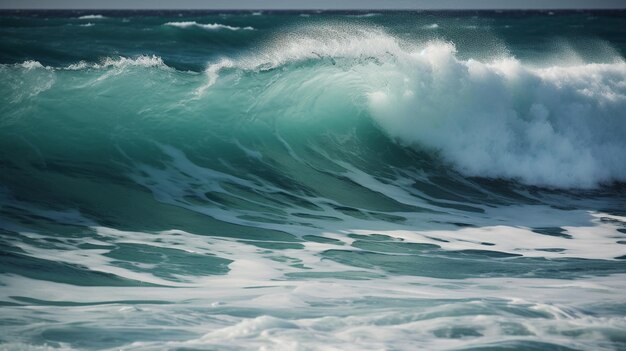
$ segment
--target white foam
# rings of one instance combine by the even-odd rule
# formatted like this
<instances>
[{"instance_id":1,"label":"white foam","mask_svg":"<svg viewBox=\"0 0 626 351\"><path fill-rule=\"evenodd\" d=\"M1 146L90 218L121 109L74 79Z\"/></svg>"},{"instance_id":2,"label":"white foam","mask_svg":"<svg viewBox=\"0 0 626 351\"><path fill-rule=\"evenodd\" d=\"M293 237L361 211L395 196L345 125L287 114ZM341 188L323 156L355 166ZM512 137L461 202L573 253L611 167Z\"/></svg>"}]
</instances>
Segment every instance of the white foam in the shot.
<instances>
[{"instance_id":1,"label":"white foam","mask_svg":"<svg viewBox=\"0 0 626 351\"><path fill-rule=\"evenodd\" d=\"M195 94L198 97L202 96L208 88L215 84L215 83L219 77L219 72L224 69L228 68L232 68L234 66L234 62L228 59L224 59L216 63L209 65L205 72L208 78L205 84L196 89Z\"/></svg>"},{"instance_id":2,"label":"white foam","mask_svg":"<svg viewBox=\"0 0 626 351\"><path fill-rule=\"evenodd\" d=\"M168 22L163 25L167 26L171 26L181 28L185 28L196 27L205 29L209 30L213 30L226 29L234 31L243 30L255 30L252 26L241 27L231 26L217 23L209 24L204 24L198 23L194 21L186 21L184 22Z\"/></svg>"},{"instance_id":3,"label":"white foam","mask_svg":"<svg viewBox=\"0 0 626 351\"><path fill-rule=\"evenodd\" d=\"M93 15L86 15L78 17L78 19L83 19L81 20L90 19L102 19L106 18L102 15L97 14Z\"/></svg>"},{"instance_id":4,"label":"white foam","mask_svg":"<svg viewBox=\"0 0 626 351\"><path fill-rule=\"evenodd\" d=\"M33 60L26 60L28 61L24 61L20 66L28 70L37 69L43 69L48 67L43 66L40 62Z\"/></svg>"},{"instance_id":5,"label":"white foam","mask_svg":"<svg viewBox=\"0 0 626 351\"><path fill-rule=\"evenodd\" d=\"M78 63L74 63L69 65L65 67L65 69L70 70L80 70L85 69L89 67L91 67L91 65L84 61L79 61Z\"/></svg>"},{"instance_id":6,"label":"white foam","mask_svg":"<svg viewBox=\"0 0 626 351\"><path fill-rule=\"evenodd\" d=\"M456 231L442 230L416 231L407 231L403 230L391 231L352 230L348 232L364 235L375 234L382 234L412 242L438 245L445 250L488 250L530 257L600 259L611 260L626 254L626 248L616 243L619 237L615 228L603 225L580 227L564 227L564 234L570 234L572 238L545 235L534 232L531 229L500 225L475 228L464 228ZM560 251L547 251L550 249L557 249ZM490 246L484 246L486 242Z\"/></svg>"},{"instance_id":7,"label":"white foam","mask_svg":"<svg viewBox=\"0 0 626 351\"><path fill-rule=\"evenodd\" d=\"M21 67L29 71L37 69L44 69L53 73L58 70L74 70L97 69L122 68L129 67L144 67L149 68L154 67L168 70L172 70L172 68L166 65L163 61L161 57L154 55L141 55L134 57L104 57L100 62L96 63L81 61L64 66L58 67L45 66L38 61L32 60L25 61L19 64L9 65L0 65L0 67L13 66Z\"/></svg>"},{"instance_id":8,"label":"white foam","mask_svg":"<svg viewBox=\"0 0 626 351\"><path fill-rule=\"evenodd\" d=\"M100 60L100 62L94 63L85 61L81 61L67 65L68 66L52 68L46 67L51 70L69 70L74 71L90 69L102 70L107 69L121 69L131 67L158 68L166 70L174 70L164 63L161 57L154 55L140 55L135 57L126 57L122 56L118 57L105 57Z\"/></svg>"},{"instance_id":9,"label":"white foam","mask_svg":"<svg viewBox=\"0 0 626 351\"><path fill-rule=\"evenodd\" d=\"M121 57L117 58L106 57L100 64L95 64L91 66L94 68L124 67L133 66L146 67L150 67L169 68L163 61L161 57L154 55L141 55L134 58Z\"/></svg>"},{"instance_id":10,"label":"white foam","mask_svg":"<svg viewBox=\"0 0 626 351\"><path fill-rule=\"evenodd\" d=\"M198 335L183 339L138 341L115 348L126 350L138 349L147 350L183 348L236 349L284 349L337 350L415 349L444 350L481 346L516 341L546 342L578 349L613 349L610 336L626 327L626 322L621 315L601 316L583 313L581 307L623 302L623 275L567 281L558 279L508 278L467 279L462 281L420 278L355 281L328 279L292 281L261 281L262 286L250 289L241 284L223 286L220 280L207 281L204 286L171 288L155 287L97 287L75 286L2 275L0 290L7 296L27 296L47 301L122 301L151 299L172 302L166 305L148 304L139 309L123 304L66 307L50 306L22 307L6 306L3 310L6 316L35 321L43 313L51 320L69 325L82 321L97 321L110 328L140 325L145 329L156 328L166 333L177 330L183 324L186 331ZM252 307L253 314L271 307L271 315L263 314L246 318L240 313L231 316L221 311L209 312L207 306L213 309L227 307L241 312L254 296L277 297L278 303ZM414 305L392 308L364 302L368 299L413 299ZM296 310L290 305L283 306L281 297L287 294L307 303ZM457 338L445 334L454 328L478 330L478 334ZM7 336L20 336L18 328L7 330ZM225 303L214 304L221 295ZM22 328L22 336L33 332ZM519 314L523 310L531 315ZM441 302L443 295L448 302Z\"/></svg>"},{"instance_id":11,"label":"white foam","mask_svg":"<svg viewBox=\"0 0 626 351\"><path fill-rule=\"evenodd\" d=\"M82 303L108 303L104 305L61 307L45 303L32 307L4 306L5 318L38 319L43 312L58 325L90 320L95 325L112 328L134 325L171 332L182 328L196 335L164 340L136 341L115 349L213 348L272 349L297 349L306 343L308 349L360 350L390 348L405 350L419 348L433 350L486 345L511 341L542 341L586 350L608 341L613 332L624 329L626 321L621 315L584 312L597 307L623 304L626 281L623 274L608 276L587 276L582 273L574 279L549 279L532 277L487 277L460 279L441 279L389 273L380 269L345 265L326 258L320 254L329 249L360 250L354 247L310 242L302 242L303 248L275 250L256 246L247 240L199 235L179 230L167 230L159 232L126 231L92 225L93 236L63 238L56 235L21 232L13 244L23 250L22 254L53 261L68 263L138 281L154 283L159 287L77 286L10 275L0 275L0 295L4 301L25 303L13 297L27 297L44 301ZM591 223L583 211L564 211L541 206L495 208L484 216L503 225L455 230L346 230L317 234L342 239L347 244L354 240L345 234L384 234L411 242L434 243L447 250L487 249L545 258L569 257L610 259L625 252L626 246L614 244L620 237L616 231L626 217L591 212ZM107 253L120 243L177 250L193 255L213 255L234 261L225 275L179 276L181 281L164 280L151 274L122 268ZM198 169L176 150L165 148L173 163L190 177L198 176L204 183L227 179L229 175ZM552 221L569 224L563 227L572 239L542 235L512 225L516 216L522 216L528 225L553 225ZM362 272L376 275L366 280L349 280L329 277L295 278L292 273L340 273L349 271L355 276ZM460 339L445 335L452 328L474 328L479 334ZM44 216L74 223L80 214L73 211L66 213L50 212ZM31 331L18 326L6 331L8 336L29 335ZM139 309L132 301L159 300L169 304L142 304ZM540 250L553 247L564 248L565 255ZM510 334L510 325L518 326L524 333ZM103 247L89 250L81 248L86 243ZM176 317L171 324L163 325L162 319ZM338 227L355 227L353 222ZM250 318L240 311L252 311ZM617 222L601 221L607 217Z\"/></svg>"}]
</instances>

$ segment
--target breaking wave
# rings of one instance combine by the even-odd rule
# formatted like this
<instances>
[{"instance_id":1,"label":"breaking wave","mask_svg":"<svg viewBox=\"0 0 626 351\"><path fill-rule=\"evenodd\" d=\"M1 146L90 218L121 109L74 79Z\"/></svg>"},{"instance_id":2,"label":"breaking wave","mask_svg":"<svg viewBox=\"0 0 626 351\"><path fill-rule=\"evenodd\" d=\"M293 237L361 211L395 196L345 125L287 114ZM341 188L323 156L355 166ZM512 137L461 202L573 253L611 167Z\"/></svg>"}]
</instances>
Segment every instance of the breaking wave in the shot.
<instances>
[{"instance_id":1,"label":"breaking wave","mask_svg":"<svg viewBox=\"0 0 626 351\"><path fill-rule=\"evenodd\" d=\"M626 114L626 63L619 57L613 63L564 66L532 67L511 57L499 56L488 62L458 59L454 43L430 42L423 45L407 45L379 31L358 30L350 33L329 30L317 36L301 36L281 38L270 48L235 60L224 59L207 67L208 84L203 91L216 82L218 73L223 69L255 71L269 70L282 66L289 67L308 59L335 65L339 59L343 70L329 71L321 69L319 75L309 74L304 80L294 81L294 87L312 80L321 85L334 85L351 82L344 89L355 89L366 98L367 107L375 121L393 138L403 143L432 150L465 175L518 180L526 184L562 188L592 188L602 184L626 181ZM294 72L302 68L290 67Z\"/></svg>"}]
</instances>

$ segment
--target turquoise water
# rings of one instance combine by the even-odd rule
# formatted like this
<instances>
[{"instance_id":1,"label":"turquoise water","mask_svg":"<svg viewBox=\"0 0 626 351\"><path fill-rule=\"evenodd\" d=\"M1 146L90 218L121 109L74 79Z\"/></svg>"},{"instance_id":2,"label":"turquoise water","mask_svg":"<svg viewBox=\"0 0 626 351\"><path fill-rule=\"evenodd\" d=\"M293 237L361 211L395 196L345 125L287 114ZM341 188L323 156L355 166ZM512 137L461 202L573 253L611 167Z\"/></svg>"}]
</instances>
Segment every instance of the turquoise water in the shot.
<instances>
[{"instance_id":1,"label":"turquoise water","mask_svg":"<svg viewBox=\"0 0 626 351\"><path fill-rule=\"evenodd\" d=\"M221 350L618 350L626 348L626 31L624 12L83 12L2 12L0 25L0 349Z\"/></svg>"}]
</instances>

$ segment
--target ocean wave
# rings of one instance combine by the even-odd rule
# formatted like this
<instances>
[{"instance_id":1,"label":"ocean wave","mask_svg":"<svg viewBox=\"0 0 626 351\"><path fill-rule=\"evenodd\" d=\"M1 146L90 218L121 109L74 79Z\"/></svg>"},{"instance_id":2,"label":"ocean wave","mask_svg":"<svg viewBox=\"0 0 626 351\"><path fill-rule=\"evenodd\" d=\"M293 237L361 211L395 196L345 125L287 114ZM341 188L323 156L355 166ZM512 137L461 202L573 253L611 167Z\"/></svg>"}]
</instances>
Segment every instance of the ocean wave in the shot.
<instances>
[{"instance_id":1,"label":"ocean wave","mask_svg":"<svg viewBox=\"0 0 626 351\"><path fill-rule=\"evenodd\" d=\"M255 30L252 26L241 27L231 26L217 23L209 24L204 24L198 23L194 21L187 21L183 22L168 22L163 25L181 28L185 28L196 27L205 29L210 30L215 30L226 29L234 31L243 30Z\"/></svg>"},{"instance_id":2,"label":"ocean wave","mask_svg":"<svg viewBox=\"0 0 626 351\"><path fill-rule=\"evenodd\" d=\"M297 88L304 84L317 87L332 86L333 95L341 94L347 99L328 99L325 109L367 111L368 115L390 139L404 146L428 151L465 176L515 180L527 185L557 188L592 188L626 180L626 122L626 64L619 56L611 63L534 66L505 55L499 54L488 60L460 59L453 43L434 41L418 44L404 42L376 28L350 27L326 27L285 34L259 49L237 57L226 57L207 65L204 83L190 87L193 100L202 99L220 80L220 76L242 71L255 75L281 68L281 74L290 78L269 96L293 96L306 93ZM159 56L144 55L132 58L106 58L98 63L81 62L57 69L68 70L101 69L132 67L170 69ZM299 104L290 107L290 112L304 116L317 116L314 103L308 95L298 98ZM24 69L52 69L32 60L18 65ZM276 104L257 97L257 104ZM314 96L327 96L330 92L321 91Z\"/></svg>"},{"instance_id":3,"label":"ocean wave","mask_svg":"<svg viewBox=\"0 0 626 351\"><path fill-rule=\"evenodd\" d=\"M617 181L626 182L626 126L624 122L626 107L626 63L618 57L614 63L561 66L533 67L511 57L502 56L486 62L458 59L453 43L430 42L421 46L408 45L381 31L357 29L347 31L331 28L316 34L283 36L267 49L238 59L224 59L207 67L207 84L197 92L201 94L216 82L220 72L226 69L262 71L307 60L340 60L361 83L358 90L367 97L367 105L375 121L393 138L404 144L433 150L452 166L467 176L513 179L531 185L564 188L591 188ZM318 84L337 84L330 75L325 82L317 76Z\"/></svg>"}]
</instances>

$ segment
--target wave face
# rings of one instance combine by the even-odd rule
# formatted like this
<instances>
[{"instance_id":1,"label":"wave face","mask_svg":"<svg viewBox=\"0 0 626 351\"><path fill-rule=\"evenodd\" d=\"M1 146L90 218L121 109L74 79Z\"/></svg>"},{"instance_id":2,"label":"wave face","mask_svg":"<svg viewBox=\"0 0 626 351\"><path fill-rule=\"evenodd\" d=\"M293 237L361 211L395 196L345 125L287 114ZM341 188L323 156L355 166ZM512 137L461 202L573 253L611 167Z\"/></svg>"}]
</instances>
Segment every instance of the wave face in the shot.
<instances>
[{"instance_id":1,"label":"wave face","mask_svg":"<svg viewBox=\"0 0 626 351\"><path fill-rule=\"evenodd\" d=\"M416 349L623 349L626 261L626 73L623 14L598 12L360 13L279 12L101 12L97 15L78 12L4 12L0 24L0 297L3 308L0 348L123 349Z\"/></svg>"}]
</instances>

